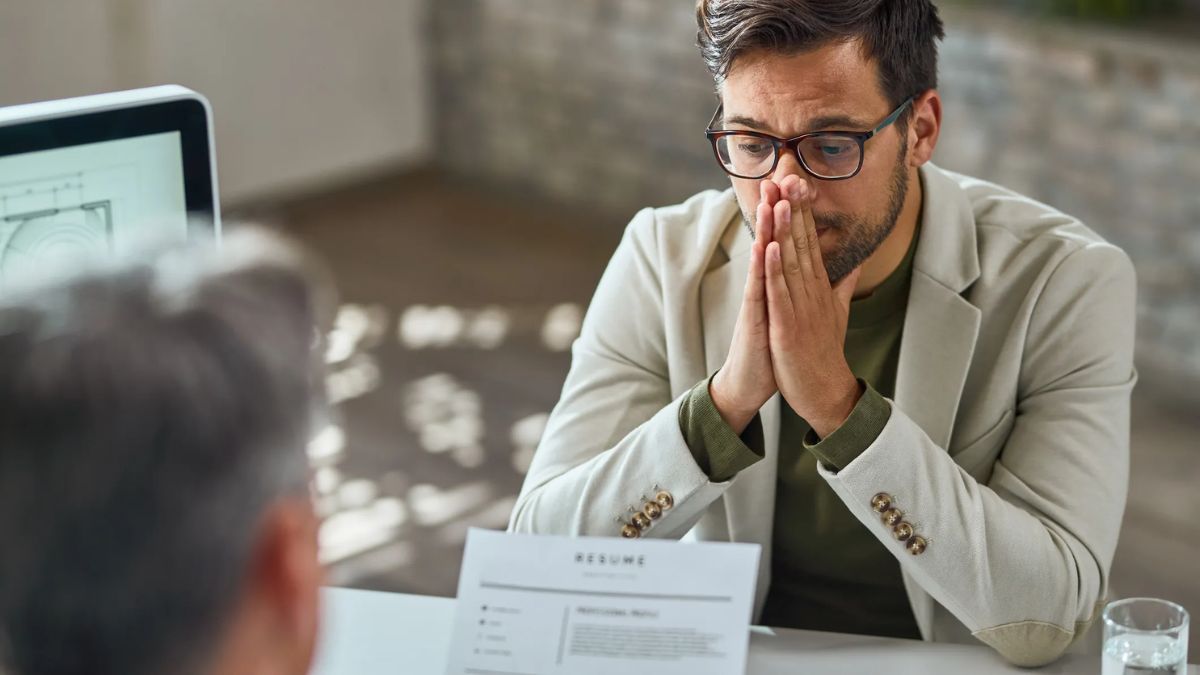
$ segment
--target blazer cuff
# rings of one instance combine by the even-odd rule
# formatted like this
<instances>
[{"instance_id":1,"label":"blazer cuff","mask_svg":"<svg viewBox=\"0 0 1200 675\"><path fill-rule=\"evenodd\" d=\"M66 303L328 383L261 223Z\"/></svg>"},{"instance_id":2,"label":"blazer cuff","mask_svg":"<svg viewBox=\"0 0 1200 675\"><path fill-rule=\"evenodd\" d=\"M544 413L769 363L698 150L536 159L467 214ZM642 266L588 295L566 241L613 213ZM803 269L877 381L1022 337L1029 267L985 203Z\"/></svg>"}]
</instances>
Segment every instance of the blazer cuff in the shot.
<instances>
[{"instance_id":1,"label":"blazer cuff","mask_svg":"<svg viewBox=\"0 0 1200 675\"><path fill-rule=\"evenodd\" d=\"M762 424L757 413L740 436L724 421L712 400L709 387L714 374L691 389L682 402L679 414L680 428L687 445L697 464L712 482L726 482L741 471L761 460L765 455L765 445Z\"/></svg>"}]
</instances>

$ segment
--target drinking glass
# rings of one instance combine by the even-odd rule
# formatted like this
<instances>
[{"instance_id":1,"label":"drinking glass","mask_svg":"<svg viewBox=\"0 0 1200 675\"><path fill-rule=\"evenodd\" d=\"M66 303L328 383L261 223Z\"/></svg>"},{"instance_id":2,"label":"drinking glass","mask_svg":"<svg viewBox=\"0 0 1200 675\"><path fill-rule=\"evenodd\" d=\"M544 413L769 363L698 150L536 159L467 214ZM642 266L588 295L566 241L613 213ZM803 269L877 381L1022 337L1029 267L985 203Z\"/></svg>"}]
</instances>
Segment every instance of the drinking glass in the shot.
<instances>
[{"instance_id":1,"label":"drinking glass","mask_svg":"<svg viewBox=\"0 0 1200 675\"><path fill-rule=\"evenodd\" d=\"M1104 636L1102 675L1185 675L1187 668L1187 647L1189 620L1188 612L1180 605L1164 600L1149 598L1132 598L1112 602L1103 610Z\"/></svg>"}]
</instances>

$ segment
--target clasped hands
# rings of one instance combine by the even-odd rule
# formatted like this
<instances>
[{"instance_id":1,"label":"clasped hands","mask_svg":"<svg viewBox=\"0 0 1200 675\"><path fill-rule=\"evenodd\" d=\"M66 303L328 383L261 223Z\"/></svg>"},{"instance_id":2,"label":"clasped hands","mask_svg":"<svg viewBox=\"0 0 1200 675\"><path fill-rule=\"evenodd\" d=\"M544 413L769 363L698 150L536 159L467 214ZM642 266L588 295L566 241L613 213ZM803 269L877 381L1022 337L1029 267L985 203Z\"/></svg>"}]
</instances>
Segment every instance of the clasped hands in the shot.
<instances>
[{"instance_id":1,"label":"clasped hands","mask_svg":"<svg viewBox=\"0 0 1200 675\"><path fill-rule=\"evenodd\" d=\"M745 291L727 359L710 384L710 394L718 411L739 435L768 400L778 391L789 405L822 439L838 429L856 406L862 391L843 354L851 298L861 271L861 266L831 286L823 260L812 207L815 186L793 174L780 181L762 180L756 213L755 234Z\"/></svg>"}]
</instances>

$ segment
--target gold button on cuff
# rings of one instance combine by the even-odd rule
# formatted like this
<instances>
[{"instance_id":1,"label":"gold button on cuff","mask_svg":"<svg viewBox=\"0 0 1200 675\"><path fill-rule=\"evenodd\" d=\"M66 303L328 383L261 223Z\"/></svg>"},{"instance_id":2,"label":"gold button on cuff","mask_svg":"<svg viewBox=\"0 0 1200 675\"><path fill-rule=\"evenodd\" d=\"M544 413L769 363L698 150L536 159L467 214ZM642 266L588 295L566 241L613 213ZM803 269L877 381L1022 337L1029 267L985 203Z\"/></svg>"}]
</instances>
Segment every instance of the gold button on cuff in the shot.
<instances>
[{"instance_id":1,"label":"gold button on cuff","mask_svg":"<svg viewBox=\"0 0 1200 675\"><path fill-rule=\"evenodd\" d=\"M911 525L907 522L902 521L893 528L893 533L896 539L902 542L907 541L914 536L914 531Z\"/></svg>"},{"instance_id":2,"label":"gold button on cuff","mask_svg":"<svg viewBox=\"0 0 1200 675\"><path fill-rule=\"evenodd\" d=\"M872 507L876 512L881 514L889 509L893 502L892 496L886 493L879 493L872 498L871 503Z\"/></svg>"},{"instance_id":3,"label":"gold button on cuff","mask_svg":"<svg viewBox=\"0 0 1200 675\"><path fill-rule=\"evenodd\" d=\"M632 515L631 522L636 528L643 531L647 529L651 526L652 522L648 516L641 512L638 512Z\"/></svg>"},{"instance_id":4,"label":"gold button on cuff","mask_svg":"<svg viewBox=\"0 0 1200 675\"><path fill-rule=\"evenodd\" d=\"M893 508L883 511L881 521L889 527L895 527L900 524L903 518L903 514L900 510Z\"/></svg>"},{"instance_id":5,"label":"gold button on cuff","mask_svg":"<svg viewBox=\"0 0 1200 675\"><path fill-rule=\"evenodd\" d=\"M915 536L907 542L907 548L910 553L915 556L920 555L926 551L929 543L921 536Z\"/></svg>"},{"instance_id":6,"label":"gold button on cuff","mask_svg":"<svg viewBox=\"0 0 1200 675\"><path fill-rule=\"evenodd\" d=\"M658 519L662 514L662 508L655 502L649 501L644 504L642 512L652 519Z\"/></svg>"},{"instance_id":7,"label":"gold button on cuff","mask_svg":"<svg viewBox=\"0 0 1200 675\"><path fill-rule=\"evenodd\" d=\"M655 501L660 508L665 511L671 509L674 504L674 500L671 494L666 491L659 491L655 497Z\"/></svg>"},{"instance_id":8,"label":"gold button on cuff","mask_svg":"<svg viewBox=\"0 0 1200 675\"><path fill-rule=\"evenodd\" d=\"M629 524L625 524L621 530L621 536L624 538L640 538L640 531L634 526Z\"/></svg>"}]
</instances>

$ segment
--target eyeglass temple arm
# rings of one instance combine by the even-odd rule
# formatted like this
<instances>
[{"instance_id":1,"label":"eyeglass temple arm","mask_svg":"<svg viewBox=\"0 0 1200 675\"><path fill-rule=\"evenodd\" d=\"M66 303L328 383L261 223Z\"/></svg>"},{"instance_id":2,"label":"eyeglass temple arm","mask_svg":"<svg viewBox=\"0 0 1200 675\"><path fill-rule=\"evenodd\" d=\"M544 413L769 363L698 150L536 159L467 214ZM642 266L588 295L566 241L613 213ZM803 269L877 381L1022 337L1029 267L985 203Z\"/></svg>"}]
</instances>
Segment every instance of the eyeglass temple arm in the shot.
<instances>
[{"instance_id":1,"label":"eyeglass temple arm","mask_svg":"<svg viewBox=\"0 0 1200 675\"><path fill-rule=\"evenodd\" d=\"M714 127L716 121L721 115L723 111L723 103L720 103L709 123L706 130L715 130Z\"/></svg>"},{"instance_id":2,"label":"eyeglass temple arm","mask_svg":"<svg viewBox=\"0 0 1200 675\"><path fill-rule=\"evenodd\" d=\"M868 138L872 137L896 121L902 114L914 101L913 97L908 97L895 111L879 124L876 128L869 132Z\"/></svg>"}]
</instances>

